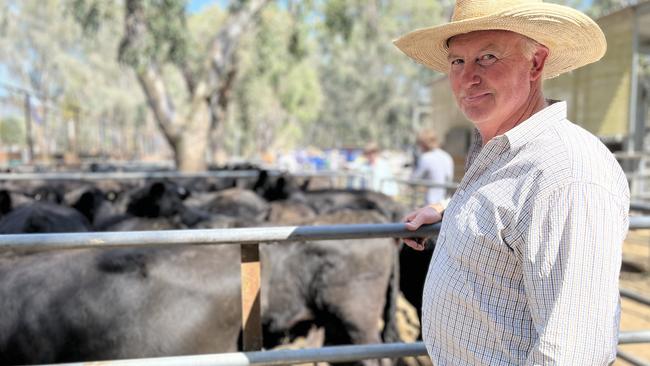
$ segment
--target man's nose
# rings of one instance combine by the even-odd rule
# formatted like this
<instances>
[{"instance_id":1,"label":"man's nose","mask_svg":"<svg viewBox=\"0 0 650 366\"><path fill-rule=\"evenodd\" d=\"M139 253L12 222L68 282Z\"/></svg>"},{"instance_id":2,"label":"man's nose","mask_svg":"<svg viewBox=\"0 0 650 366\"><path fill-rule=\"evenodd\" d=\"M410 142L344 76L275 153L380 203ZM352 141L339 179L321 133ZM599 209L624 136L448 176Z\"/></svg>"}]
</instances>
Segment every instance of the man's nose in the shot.
<instances>
[{"instance_id":1,"label":"man's nose","mask_svg":"<svg viewBox=\"0 0 650 366\"><path fill-rule=\"evenodd\" d=\"M461 77L461 82L464 87L470 87L479 84L481 80L480 77L478 67L475 63L467 62L463 66Z\"/></svg>"}]
</instances>

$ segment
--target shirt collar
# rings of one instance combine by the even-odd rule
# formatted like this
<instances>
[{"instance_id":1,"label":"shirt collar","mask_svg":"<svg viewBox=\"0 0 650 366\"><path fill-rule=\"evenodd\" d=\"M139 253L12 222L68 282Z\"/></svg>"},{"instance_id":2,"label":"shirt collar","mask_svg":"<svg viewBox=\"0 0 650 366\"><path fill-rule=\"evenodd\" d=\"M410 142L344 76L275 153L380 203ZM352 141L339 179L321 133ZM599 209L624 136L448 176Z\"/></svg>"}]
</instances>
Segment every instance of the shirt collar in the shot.
<instances>
[{"instance_id":1,"label":"shirt collar","mask_svg":"<svg viewBox=\"0 0 650 366\"><path fill-rule=\"evenodd\" d=\"M520 147L533 140L543 132L556 123L566 119L567 117L567 103L563 101L558 101L548 100L549 105L536 113L529 118L508 131L504 134L508 141L511 149L515 149Z\"/></svg>"},{"instance_id":2,"label":"shirt collar","mask_svg":"<svg viewBox=\"0 0 650 366\"><path fill-rule=\"evenodd\" d=\"M533 115L504 134L493 138L493 143L500 143L500 152L503 152L521 147L538 136L543 132L554 124L567 118L567 103L563 101L547 100L548 106ZM467 171L482 149L482 138L478 129L474 128L472 141L465 164L465 171Z\"/></svg>"}]
</instances>

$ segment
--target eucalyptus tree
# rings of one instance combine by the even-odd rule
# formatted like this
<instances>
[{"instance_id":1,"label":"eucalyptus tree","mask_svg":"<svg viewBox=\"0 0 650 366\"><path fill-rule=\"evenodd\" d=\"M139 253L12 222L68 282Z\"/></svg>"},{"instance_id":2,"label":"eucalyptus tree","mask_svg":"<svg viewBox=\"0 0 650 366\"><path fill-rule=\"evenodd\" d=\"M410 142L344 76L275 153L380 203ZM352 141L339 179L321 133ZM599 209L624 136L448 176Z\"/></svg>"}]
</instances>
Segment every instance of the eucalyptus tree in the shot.
<instances>
[{"instance_id":1,"label":"eucalyptus tree","mask_svg":"<svg viewBox=\"0 0 650 366\"><path fill-rule=\"evenodd\" d=\"M186 0L123 0L124 12L124 30L118 52L118 59L133 70L158 125L173 151L177 168L183 171L198 171L206 169L206 155L210 130L222 117L227 106L237 67L236 57L238 47L243 36L256 20L259 13L270 0L242 0L230 2L224 19L218 27L214 27L206 44L197 46L188 30L186 15ZM102 8L105 2L101 0L71 0L80 23L87 29L100 28L102 24ZM182 80L183 89L179 89L173 83Z\"/></svg>"},{"instance_id":2,"label":"eucalyptus tree","mask_svg":"<svg viewBox=\"0 0 650 366\"><path fill-rule=\"evenodd\" d=\"M36 125L37 143L41 152L46 152L56 143L63 148L70 149L81 143L91 150L106 143L98 136L96 121L114 119L117 110L122 115L131 115L144 100L131 73L119 65L114 56L119 44L119 38L114 37L122 9L118 2L102 2L102 11L105 21L103 27L92 40L84 37L83 30L75 20L66 0L6 0L0 7L0 63L8 72L7 82L29 92L32 98ZM76 128L79 135L70 137L77 141L70 141L67 137L68 126L60 124L64 122L78 122L82 118L84 123ZM56 127L54 121L60 122Z\"/></svg>"},{"instance_id":3,"label":"eucalyptus tree","mask_svg":"<svg viewBox=\"0 0 650 366\"><path fill-rule=\"evenodd\" d=\"M45 138L44 127L50 127L51 111L63 95L65 88L65 74L76 62L67 55L63 50L75 47L77 29L64 20L65 16L59 10L60 1L56 0L33 1L29 0L21 1L14 1L8 0L3 4L2 29L0 36L0 62L7 72L11 84L30 93L35 97L32 101L37 107L36 120L42 128L38 129L37 147L42 152L48 150L48 144Z\"/></svg>"},{"instance_id":4,"label":"eucalyptus tree","mask_svg":"<svg viewBox=\"0 0 650 366\"><path fill-rule=\"evenodd\" d=\"M426 2L416 0L392 1L370 0L331 0L319 2L322 15L322 21L318 30L321 58L320 66L321 82L327 101L317 122L311 130L310 135L324 137L324 145L362 145L369 140L380 141L386 146L400 146L411 140L413 135L412 114L419 104L428 104L428 90L436 74L412 62L393 46L392 41L407 31L444 22L451 5L450 1Z\"/></svg>"},{"instance_id":5,"label":"eucalyptus tree","mask_svg":"<svg viewBox=\"0 0 650 366\"><path fill-rule=\"evenodd\" d=\"M320 111L323 100L319 77L317 48L313 38L309 36L312 31L299 11L276 4L269 7L263 12L255 32L251 32L244 40L240 57L241 72L239 81L235 87L233 116L226 132L229 136L228 140L233 142L231 149L244 155L259 154L266 150L296 147L304 143L304 131L314 122Z\"/></svg>"}]
</instances>

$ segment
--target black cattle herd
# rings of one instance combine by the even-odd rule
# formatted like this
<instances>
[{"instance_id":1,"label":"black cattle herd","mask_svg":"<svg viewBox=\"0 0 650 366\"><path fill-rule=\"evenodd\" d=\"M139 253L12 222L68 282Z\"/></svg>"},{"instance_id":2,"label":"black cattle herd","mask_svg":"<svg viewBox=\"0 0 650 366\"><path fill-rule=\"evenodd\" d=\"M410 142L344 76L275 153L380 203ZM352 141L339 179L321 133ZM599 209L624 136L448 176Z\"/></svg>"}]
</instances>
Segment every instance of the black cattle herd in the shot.
<instances>
[{"instance_id":1,"label":"black cattle herd","mask_svg":"<svg viewBox=\"0 0 650 366\"><path fill-rule=\"evenodd\" d=\"M231 352L241 349L240 250L238 245L180 246L163 248L82 249L28 253L18 251L0 252L0 365L37 364ZM309 181L297 182L295 178L260 171L254 179L206 178L140 181L112 181L2 182L0 186L0 234L188 229L397 222L406 210L389 197L373 191L312 188ZM269 349L319 329L324 335L322 345L357 344L400 341L395 320L396 296L401 290L407 299L418 306L429 254L416 254L393 239L376 239L273 243L261 245L262 281L261 305L265 348Z\"/></svg>"}]
</instances>

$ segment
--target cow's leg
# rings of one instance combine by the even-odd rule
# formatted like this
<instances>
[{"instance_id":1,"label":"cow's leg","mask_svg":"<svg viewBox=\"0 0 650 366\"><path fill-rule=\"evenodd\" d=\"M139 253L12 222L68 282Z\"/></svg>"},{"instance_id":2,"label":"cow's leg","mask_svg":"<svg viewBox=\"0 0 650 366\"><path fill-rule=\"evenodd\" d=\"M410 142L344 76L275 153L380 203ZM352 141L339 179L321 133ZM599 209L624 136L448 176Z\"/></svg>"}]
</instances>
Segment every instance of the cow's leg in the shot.
<instances>
[{"instance_id":1,"label":"cow's leg","mask_svg":"<svg viewBox=\"0 0 650 366\"><path fill-rule=\"evenodd\" d=\"M325 326L325 343L330 344L374 344L381 343L381 321L384 304L385 284L370 283L369 281L361 281L357 284L354 280L351 285L343 286L333 286L327 290L329 296L328 306L329 312ZM380 366L380 362L375 359L362 361L358 363L349 363L349 365Z\"/></svg>"}]
</instances>

